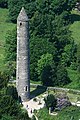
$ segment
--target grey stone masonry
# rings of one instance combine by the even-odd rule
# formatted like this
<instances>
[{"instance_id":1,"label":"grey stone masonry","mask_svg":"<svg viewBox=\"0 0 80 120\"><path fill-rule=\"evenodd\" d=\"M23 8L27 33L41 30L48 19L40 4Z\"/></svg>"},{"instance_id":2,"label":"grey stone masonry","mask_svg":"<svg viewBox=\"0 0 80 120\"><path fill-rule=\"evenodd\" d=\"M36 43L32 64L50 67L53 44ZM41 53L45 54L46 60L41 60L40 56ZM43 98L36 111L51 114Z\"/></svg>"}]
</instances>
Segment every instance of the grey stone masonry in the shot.
<instances>
[{"instance_id":1,"label":"grey stone masonry","mask_svg":"<svg viewBox=\"0 0 80 120\"><path fill-rule=\"evenodd\" d=\"M29 48L29 20L27 15L23 7L22 8L17 19L17 65L16 72L17 70L16 75L16 85L18 93L18 95L21 99L21 100L25 102L26 101L30 99L30 63Z\"/></svg>"}]
</instances>

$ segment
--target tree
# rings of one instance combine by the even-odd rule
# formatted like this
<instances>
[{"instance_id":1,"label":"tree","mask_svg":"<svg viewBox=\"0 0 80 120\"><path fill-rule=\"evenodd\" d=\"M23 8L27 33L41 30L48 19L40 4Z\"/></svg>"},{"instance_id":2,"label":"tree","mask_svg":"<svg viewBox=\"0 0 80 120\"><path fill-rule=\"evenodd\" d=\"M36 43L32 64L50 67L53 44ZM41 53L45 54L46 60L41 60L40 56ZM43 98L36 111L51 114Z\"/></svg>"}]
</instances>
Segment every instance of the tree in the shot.
<instances>
[{"instance_id":1,"label":"tree","mask_svg":"<svg viewBox=\"0 0 80 120\"><path fill-rule=\"evenodd\" d=\"M47 53L51 54L55 56L55 52L56 50L54 46L54 44L52 44L45 39L34 36L31 36L30 41L30 70L31 80L38 80L38 75L36 70L38 61L42 55Z\"/></svg>"},{"instance_id":2,"label":"tree","mask_svg":"<svg viewBox=\"0 0 80 120\"><path fill-rule=\"evenodd\" d=\"M71 32L69 30L69 26L68 26L71 22L71 18L70 14L71 15L70 11L75 4L75 0L74 1L73 3L73 1L61 0L62 1L58 0L53 0L55 1L47 0L37 0L37 10L34 14L34 15L31 19L31 25L30 23L31 29L31 34L33 34L38 37L43 38L54 44L54 45L56 49L56 58L55 62L58 64L60 62L62 54L66 45L70 43L71 39Z\"/></svg>"},{"instance_id":3,"label":"tree","mask_svg":"<svg viewBox=\"0 0 80 120\"><path fill-rule=\"evenodd\" d=\"M45 104L46 102L46 106L49 110L49 107L51 107L55 108L57 103L57 101L54 95L52 94L48 95L45 99L44 97Z\"/></svg>"},{"instance_id":4,"label":"tree","mask_svg":"<svg viewBox=\"0 0 80 120\"><path fill-rule=\"evenodd\" d=\"M0 90L5 87L7 86L8 80L9 82L8 75L4 72L0 72Z\"/></svg>"},{"instance_id":5,"label":"tree","mask_svg":"<svg viewBox=\"0 0 80 120\"><path fill-rule=\"evenodd\" d=\"M64 50L62 54L62 59L61 57L62 64L64 64L66 66L70 66L72 64L76 64L77 66L76 62L77 60L76 54L77 52L77 46L74 42L74 40L72 43L72 41L64 47ZM74 63L74 62L75 62L75 63Z\"/></svg>"},{"instance_id":6,"label":"tree","mask_svg":"<svg viewBox=\"0 0 80 120\"><path fill-rule=\"evenodd\" d=\"M46 66L51 66L53 61L53 57L52 54L47 53L42 55L40 60L38 60L37 67L38 65L37 71L39 76L40 74L40 77L43 70Z\"/></svg>"},{"instance_id":7,"label":"tree","mask_svg":"<svg viewBox=\"0 0 80 120\"><path fill-rule=\"evenodd\" d=\"M52 71L51 66L47 66L45 67L44 67L41 73L41 81L44 86L53 86L52 73ZM54 78L53 77L53 79L54 79Z\"/></svg>"},{"instance_id":8,"label":"tree","mask_svg":"<svg viewBox=\"0 0 80 120\"><path fill-rule=\"evenodd\" d=\"M69 79L68 74L66 69L63 65L59 64L61 65L58 65L57 70L57 74L56 72L57 78L56 82L57 81L56 85L57 84L59 86L63 86L71 82L70 77Z\"/></svg>"},{"instance_id":9,"label":"tree","mask_svg":"<svg viewBox=\"0 0 80 120\"><path fill-rule=\"evenodd\" d=\"M31 120L28 116L28 114L26 110L22 110L24 111L21 111L19 115L17 120Z\"/></svg>"},{"instance_id":10,"label":"tree","mask_svg":"<svg viewBox=\"0 0 80 120\"><path fill-rule=\"evenodd\" d=\"M13 31L8 31L7 33L5 46L5 50L7 54L5 54L6 56L6 61L11 61L9 60L14 61L16 60L16 49L17 41L16 37L17 39L17 34L16 29L11 30Z\"/></svg>"},{"instance_id":11,"label":"tree","mask_svg":"<svg viewBox=\"0 0 80 120\"><path fill-rule=\"evenodd\" d=\"M22 1L18 0L8 0L8 4L9 14L10 20L14 23L18 22L17 21L17 18L20 11L22 7L25 7L29 18L31 18L33 15L36 9L36 5L35 0L31 1L32 0L20 0Z\"/></svg>"},{"instance_id":12,"label":"tree","mask_svg":"<svg viewBox=\"0 0 80 120\"><path fill-rule=\"evenodd\" d=\"M15 71L16 65L16 50L17 42L17 38L16 29L15 29L11 31L8 31L5 44L5 66L7 70L8 71L6 71L10 79L11 76L15 76L16 72L15 73L16 69Z\"/></svg>"},{"instance_id":13,"label":"tree","mask_svg":"<svg viewBox=\"0 0 80 120\"><path fill-rule=\"evenodd\" d=\"M9 120L10 118L12 118L12 120L20 120L21 119L21 120L30 120L30 118L28 117L28 115L26 111L22 111L21 107L20 106L12 97L12 96L9 95L3 95L3 96L0 96L0 119L2 119L2 120L7 120L2 118L6 118L6 116L5 115L7 115L7 119ZM5 116L5 117L4 116ZM9 119L8 119L9 118Z\"/></svg>"},{"instance_id":14,"label":"tree","mask_svg":"<svg viewBox=\"0 0 80 120\"><path fill-rule=\"evenodd\" d=\"M18 94L16 88L17 87L11 86L7 86L6 91L6 95L8 95L12 96L13 99L18 100Z\"/></svg>"},{"instance_id":15,"label":"tree","mask_svg":"<svg viewBox=\"0 0 80 120\"><path fill-rule=\"evenodd\" d=\"M7 114L11 116L14 115L12 116L17 116L20 110L20 109L16 102L12 97L8 95L3 95L5 96L0 96L0 116L4 115L2 114Z\"/></svg>"},{"instance_id":16,"label":"tree","mask_svg":"<svg viewBox=\"0 0 80 120\"><path fill-rule=\"evenodd\" d=\"M80 72L80 43L77 48L77 71Z\"/></svg>"},{"instance_id":17,"label":"tree","mask_svg":"<svg viewBox=\"0 0 80 120\"><path fill-rule=\"evenodd\" d=\"M40 60L38 60L37 67L36 71L37 71L39 78L44 86L55 86L56 84L55 85L56 81L56 67L53 59L54 59L52 54L47 53L42 55Z\"/></svg>"},{"instance_id":18,"label":"tree","mask_svg":"<svg viewBox=\"0 0 80 120\"><path fill-rule=\"evenodd\" d=\"M6 114L2 115L2 116L1 120L16 120L14 119L16 118L9 115Z\"/></svg>"}]
</instances>

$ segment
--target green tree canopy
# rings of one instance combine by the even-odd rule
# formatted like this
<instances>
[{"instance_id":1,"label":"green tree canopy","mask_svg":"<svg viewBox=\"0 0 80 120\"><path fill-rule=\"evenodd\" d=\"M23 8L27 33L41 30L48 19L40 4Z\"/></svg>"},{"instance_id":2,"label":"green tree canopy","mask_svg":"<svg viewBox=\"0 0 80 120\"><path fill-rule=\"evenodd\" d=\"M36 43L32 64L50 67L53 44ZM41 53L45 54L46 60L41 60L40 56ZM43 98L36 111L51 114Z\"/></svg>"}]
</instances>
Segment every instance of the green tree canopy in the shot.
<instances>
[{"instance_id":1,"label":"green tree canopy","mask_svg":"<svg viewBox=\"0 0 80 120\"><path fill-rule=\"evenodd\" d=\"M38 60L37 67L38 65L37 71L40 76L43 70L46 66L51 66L53 61L53 57L52 54L47 53L42 55L40 60Z\"/></svg>"},{"instance_id":2,"label":"green tree canopy","mask_svg":"<svg viewBox=\"0 0 80 120\"><path fill-rule=\"evenodd\" d=\"M36 5L35 0L31 1L32 0L8 0L8 4L9 14L10 20L14 23L18 22L17 21L17 18L20 11L22 7L25 7L28 15L30 19L32 17L36 9Z\"/></svg>"},{"instance_id":3,"label":"green tree canopy","mask_svg":"<svg viewBox=\"0 0 80 120\"><path fill-rule=\"evenodd\" d=\"M48 40L34 36L31 36L30 41L30 68L31 80L37 80L38 78L37 71L36 70L38 61L42 55L47 53L51 54L55 56L56 51L55 53L56 49L54 46L54 44L52 44L49 42L48 41Z\"/></svg>"},{"instance_id":4,"label":"green tree canopy","mask_svg":"<svg viewBox=\"0 0 80 120\"><path fill-rule=\"evenodd\" d=\"M57 101L54 95L51 94L49 95L44 99L46 104L46 106L49 110L49 106L50 107L56 108L55 107L57 103Z\"/></svg>"},{"instance_id":5,"label":"green tree canopy","mask_svg":"<svg viewBox=\"0 0 80 120\"><path fill-rule=\"evenodd\" d=\"M9 77L14 76L15 76L16 71L15 73L16 63L16 52L17 40L17 36L16 29L11 30L13 31L8 31L7 33L5 45L5 66L7 70L6 72L8 73Z\"/></svg>"},{"instance_id":6,"label":"green tree canopy","mask_svg":"<svg viewBox=\"0 0 80 120\"><path fill-rule=\"evenodd\" d=\"M38 60L37 67L36 71L37 71L39 78L42 82L43 85L50 86L52 85L52 80L51 75L52 77L51 67L53 64L53 55L48 53L42 55L40 60Z\"/></svg>"},{"instance_id":7,"label":"green tree canopy","mask_svg":"<svg viewBox=\"0 0 80 120\"><path fill-rule=\"evenodd\" d=\"M11 117L12 119L13 120L21 120L19 119L24 120L26 120L24 119L29 120L31 119L28 117L27 111L24 111L23 109L23 112L20 106L12 97L13 96L7 95L2 95L4 96L0 96L0 119L3 120L7 120L5 118L7 117L8 120L10 120Z\"/></svg>"},{"instance_id":8,"label":"green tree canopy","mask_svg":"<svg viewBox=\"0 0 80 120\"><path fill-rule=\"evenodd\" d=\"M56 72L57 78L56 82L57 81L56 85L57 84L59 86L63 86L71 82L70 78L68 77L68 73L66 69L63 65L59 64L61 65L58 65L57 70L57 74Z\"/></svg>"},{"instance_id":9,"label":"green tree canopy","mask_svg":"<svg viewBox=\"0 0 80 120\"><path fill-rule=\"evenodd\" d=\"M0 72L0 90L5 87L7 86L8 80L9 82L8 75L4 72Z\"/></svg>"}]
</instances>

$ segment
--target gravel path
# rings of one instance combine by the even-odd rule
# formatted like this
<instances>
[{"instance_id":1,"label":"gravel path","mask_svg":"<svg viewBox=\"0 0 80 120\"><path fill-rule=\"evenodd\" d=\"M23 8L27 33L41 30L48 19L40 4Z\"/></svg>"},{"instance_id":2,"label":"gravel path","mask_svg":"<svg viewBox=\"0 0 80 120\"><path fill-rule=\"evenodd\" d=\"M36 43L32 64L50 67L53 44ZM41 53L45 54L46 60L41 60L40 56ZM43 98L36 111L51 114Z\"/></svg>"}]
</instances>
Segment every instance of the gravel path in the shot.
<instances>
[{"instance_id":1,"label":"gravel path","mask_svg":"<svg viewBox=\"0 0 80 120\"><path fill-rule=\"evenodd\" d=\"M34 114L34 110L38 110L44 107L45 106L45 102L44 102L43 98L37 98L37 102L36 102L32 99L29 101L28 102L24 102L22 103L24 108L28 111L28 114L31 119ZM36 119L38 120L37 116ZM39 103L40 103L40 104L39 105Z\"/></svg>"}]
</instances>

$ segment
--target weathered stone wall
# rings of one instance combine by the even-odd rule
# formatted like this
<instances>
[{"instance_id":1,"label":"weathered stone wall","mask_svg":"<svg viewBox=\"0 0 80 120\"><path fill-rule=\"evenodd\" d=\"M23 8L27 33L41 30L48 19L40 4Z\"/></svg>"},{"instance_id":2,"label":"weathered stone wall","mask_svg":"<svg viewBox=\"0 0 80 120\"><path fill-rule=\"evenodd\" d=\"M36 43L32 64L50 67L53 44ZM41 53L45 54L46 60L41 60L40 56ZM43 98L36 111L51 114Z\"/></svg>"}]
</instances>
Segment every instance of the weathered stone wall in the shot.
<instances>
[{"instance_id":1,"label":"weathered stone wall","mask_svg":"<svg viewBox=\"0 0 80 120\"><path fill-rule=\"evenodd\" d=\"M29 23L28 18L24 10L24 9L23 7L18 17L17 22L17 73L16 77L17 83L16 83L17 85L18 95L21 97L22 101L25 101L29 99L30 97L30 68L29 63L30 65L29 50Z\"/></svg>"}]
</instances>

